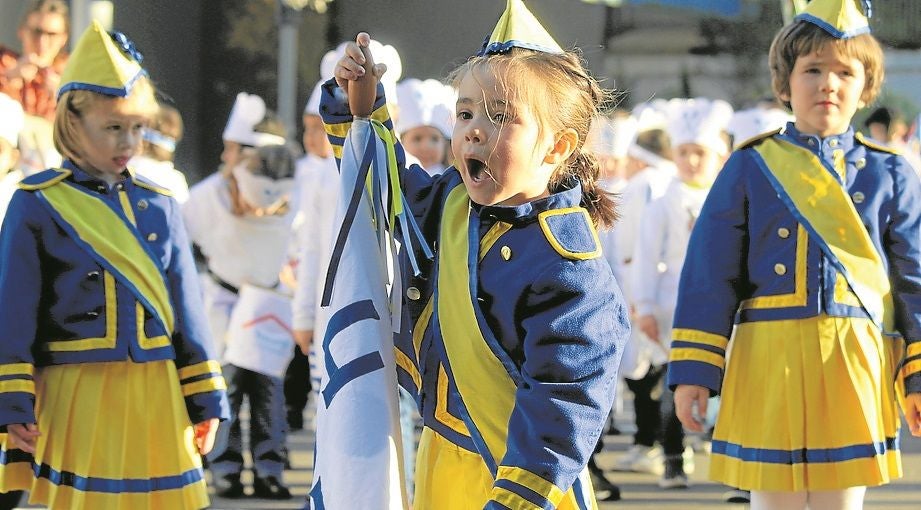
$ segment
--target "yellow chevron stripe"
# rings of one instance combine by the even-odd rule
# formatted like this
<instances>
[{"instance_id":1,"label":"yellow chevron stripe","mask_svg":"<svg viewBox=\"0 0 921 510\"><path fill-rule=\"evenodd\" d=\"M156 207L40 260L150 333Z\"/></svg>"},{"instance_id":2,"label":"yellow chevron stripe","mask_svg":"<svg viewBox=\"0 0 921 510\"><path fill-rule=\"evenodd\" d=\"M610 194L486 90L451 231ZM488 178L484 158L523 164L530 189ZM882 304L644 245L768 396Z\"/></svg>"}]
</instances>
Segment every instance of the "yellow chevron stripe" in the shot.
<instances>
[{"instance_id":1,"label":"yellow chevron stripe","mask_svg":"<svg viewBox=\"0 0 921 510\"><path fill-rule=\"evenodd\" d=\"M411 377L417 389L421 389L421 376L417 367L409 357L398 348L394 347L394 352L396 364L407 372Z\"/></svg>"}]
</instances>

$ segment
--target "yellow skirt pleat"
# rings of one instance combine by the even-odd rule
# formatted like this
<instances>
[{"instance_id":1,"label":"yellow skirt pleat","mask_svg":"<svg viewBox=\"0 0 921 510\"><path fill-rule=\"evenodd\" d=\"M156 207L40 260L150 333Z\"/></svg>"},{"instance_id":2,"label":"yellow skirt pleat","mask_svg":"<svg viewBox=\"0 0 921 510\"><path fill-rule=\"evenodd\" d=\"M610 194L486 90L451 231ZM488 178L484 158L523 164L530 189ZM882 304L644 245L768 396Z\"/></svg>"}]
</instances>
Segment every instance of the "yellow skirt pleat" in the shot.
<instances>
[{"instance_id":1,"label":"yellow skirt pleat","mask_svg":"<svg viewBox=\"0 0 921 510\"><path fill-rule=\"evenodd\" d=\"M415 477L414 510L467 510L475 508L483 508L489 500L494 481L482 458L477 454L459 447L428 427L423 427L417 452ZM580 510L574 492L571 488L558 506L558 510ZM582 497L590 498L590 504L586 505L590 510L597 510L597 505L588 476L580 476L585 488Z\"/></svg>"},{"instance_id":2,"label":"yellow skirt pleat","mask_svg":"<svg viewBox=\"0 0 921 510\"><path fill-rule=\"evenodd\" d=\"M123 362L77 364L45 367L36 370L36 412L40 433L33 461L17 462L0 465L0 490L30 490L30 503L45 505L52 509L110 509L114 510L199 509L209 505L200 457L194 445L194 435L181 391L175 365L171 360L143 363ZM0 446L8 454L7 439L3 437Z\"/></svg>"},{"instance_id":3,"label":"yellow skirt pleat","mask_svg":"<svg viewBox=\"0 0 921 510\"><path fill-rule=\"evenodd\" d=\"M896 340L884 338L869 320L823 316L808 319L747 323L738 326L729 356L720 409L713 437L714 452L710 463L710 478L728 485L751 490L780 491L833 490L856 486L874 486L884 484L903 475L897 445L899 422L894 384Z\"/></svg>"}]
</instances>

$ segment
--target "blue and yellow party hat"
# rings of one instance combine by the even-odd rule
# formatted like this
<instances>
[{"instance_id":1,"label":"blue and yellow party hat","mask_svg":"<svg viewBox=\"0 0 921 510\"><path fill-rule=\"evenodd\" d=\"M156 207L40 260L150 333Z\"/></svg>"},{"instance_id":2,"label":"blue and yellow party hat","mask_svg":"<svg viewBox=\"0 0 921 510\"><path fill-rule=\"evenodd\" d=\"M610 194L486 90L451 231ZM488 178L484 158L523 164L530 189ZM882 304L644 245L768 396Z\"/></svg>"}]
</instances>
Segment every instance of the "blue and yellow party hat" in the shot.
<instances>
[{"instance_id":1,"label":"blue and yellow party hat","mask_svg":"<svg viewBox=\"0 0 921 510\"><path fill-rule=\"evenodd\" d=\"M564 51L544 28L534 15L530 12L521 0L508 0L506 8L490 37L485 41L482 49L477 55L504 53L515 47L550 53L564 53Z\"/></svg>"},{"instance_id":2,"label":"blue and yellow party hat","mask_svg":"<svg viewBox=\"0 0 921 510\"><path fill-rule=\"evenodd\" d=\"M141 66L142 57L133 44L125 35L119 32L107 33L98 22L93 21L92 25L82 35L70 57L62 74L61 85L58 91L58 96L70 90L86 90L110 96L121 97L128 96L135 82L146 73Z\"/></svg>"},{"instance_id":3,"label":"blue and yellow party hat","mask_svg":"<svg viewBox=\"0 0 921 510\"><path fill-rule=\"evenodd\" d=\"M812 0L801 13L796 16L795 20L808 22L817 25L836 38L841 39L846 39L870 32L868 19L871 14L870 0Z\"/></svg>"}]
</instances>

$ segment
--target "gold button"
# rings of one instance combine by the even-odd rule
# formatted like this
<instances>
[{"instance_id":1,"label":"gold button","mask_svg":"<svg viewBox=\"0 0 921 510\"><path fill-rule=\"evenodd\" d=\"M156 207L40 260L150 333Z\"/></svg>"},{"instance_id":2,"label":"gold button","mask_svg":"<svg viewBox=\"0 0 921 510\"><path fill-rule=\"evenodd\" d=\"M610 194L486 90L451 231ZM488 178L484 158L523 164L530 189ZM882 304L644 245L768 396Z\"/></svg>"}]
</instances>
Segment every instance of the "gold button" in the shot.
<instances>
[{"instance_id":1,"label":"gold button","mask_svg":"<svg viewBox=\"0 0 921 510\"><path fill-rule=\"evenodd\" d=\"M419 289L415 287L409 287L406 292L407 297L411 300L416 301L420 299L421 297L421 293Z\"/></svg>"},{"instance_id":2,"label":"gold button","mask_svg":"<svg viewBox=\"0 0 921 510\"><path fill-rule=\"evenodd\" d=\"M507 261L511 259L512 253L511 248L507 246L502 246L500 250L500 253L503 259Z\"/></svg>"},{"instance_id":3,"label":"gold button","mask_svg":"<svg viewBox=\"0 0 921 510\"><path fill-rule=\"evenodd\" d=\"M833 139L829 141L829 143L830 147L834 148L838 146L838 142L839 143L837 139Z\"/></svg>"},{"instance_id":4,"label":"gold button","mask_svg":"<svg viewBox=\"0 0 921 510\"><path fill-rule=\"evenodd\" d=\"M149 202L144 199L142 199L138 201L137 206L139 210L146 210L149 204L147 203Z\"/></svg>"},{"instance_id":5,"label":"gold button","mask_svg":"<svg viewBox=\"0 0 921 510\"><path fill-rule=\"evenodd\" d=\"M777 263L779 264L775 264L774 269L775 273L778 275L785 275L787 270L785 265L781 264Z\"/></svg>"},{"instance_id":6,"label":"gold button","mask_svg":"<svg viewBox=\"0 0 921 510\"><path fill-rule=\"evenodd\" d=\"M864 158L859 158L855 163L855 165L858 170L863 169L866 165L866 159Z\"/></svg>"},{"instance_id":7,"label":"gold button","mask_svg":"<svg viewBox=\"0 0 921 510\"><path fill-rule=\"evenodd\" d=\"M158 235L155 233L151 233L147 235L147 240L152 242L157 240L158 239Z\"/></svg>"},{"instance_id":8,"label":"gold button","mask_svg":"<svg viewBox=\"0 0 921 510\"><path fill-rule=\"evenodd\" d=\"M865 196L861 191L860 193L859 191L852 194L852 199L855 204L859 204L864 202L865 198Z\"/></svg>"},{"instance_id":9,"label":"gold button","mask_svg":"<svg viewBox=\"0 0 921 510\"><path fill-rule=\"evenodd\" d=\"M790 230L786 228L782 227L777 230L777 234L780 238L784 239L788 238L790 234Z\"/></svg>"}]
</instances>

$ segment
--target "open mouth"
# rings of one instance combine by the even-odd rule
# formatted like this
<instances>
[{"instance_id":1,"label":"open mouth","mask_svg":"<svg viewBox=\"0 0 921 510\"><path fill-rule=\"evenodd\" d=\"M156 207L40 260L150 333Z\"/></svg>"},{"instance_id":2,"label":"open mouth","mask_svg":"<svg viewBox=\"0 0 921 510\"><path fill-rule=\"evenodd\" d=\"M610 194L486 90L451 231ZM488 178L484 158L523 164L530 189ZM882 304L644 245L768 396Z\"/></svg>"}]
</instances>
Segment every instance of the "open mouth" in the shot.
<instances>
[{"instance_id":1,"label":"open mouth","mask_svg":"<svg viewBox=\"0 0 921 510\"><path fill-rule=\"evenodd\" d=\"M482 182L485 178L490 177L487 166L486 166L485 162L472 158L467 158L465 161L465 165L470 176L473 182L477 183Z\"/></svg>"}]
</instances>

